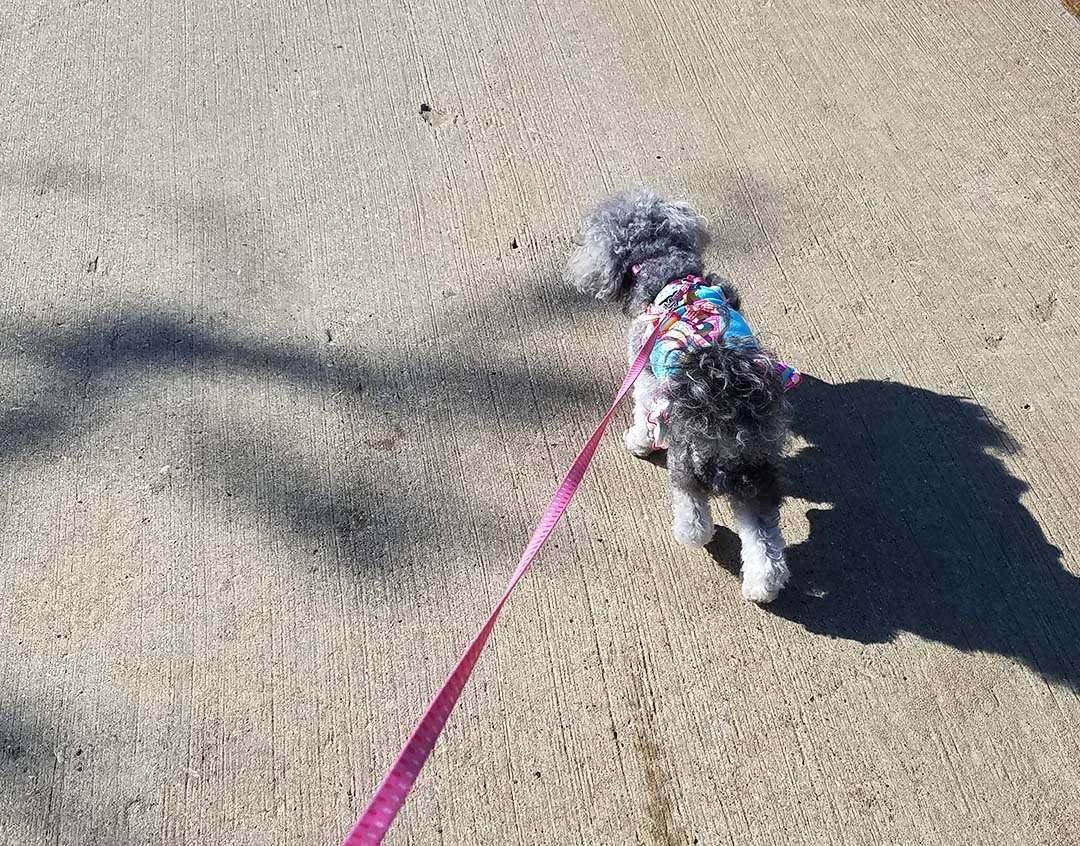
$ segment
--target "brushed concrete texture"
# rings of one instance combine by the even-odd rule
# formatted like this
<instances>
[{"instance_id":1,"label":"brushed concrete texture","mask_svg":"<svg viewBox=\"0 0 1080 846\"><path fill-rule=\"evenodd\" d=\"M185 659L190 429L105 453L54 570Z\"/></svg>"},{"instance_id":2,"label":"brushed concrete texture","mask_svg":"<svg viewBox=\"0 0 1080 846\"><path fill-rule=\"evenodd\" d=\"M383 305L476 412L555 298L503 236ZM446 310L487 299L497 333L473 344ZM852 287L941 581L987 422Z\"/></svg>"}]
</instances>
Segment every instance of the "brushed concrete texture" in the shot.
<instances>
[{"instance_id":1,"label":"brushed concrete texture","mask_svg":"<svg viewBox=\"0 0 1080 846\"><path fill-rule=\"evenodd\" d=\"M1080 21L1058 0L909 1L737 0L486 2L353 0L6 0L0 18L0 840L13 846L334 845L501 588L556 480L596 420L622 373L622 317L564 291L558 275L581 211L605 191L639 180L693 202L716 224L711 263L742 286L747 312L783 355L814 377L795 394L797 432L784 517L795 581L773 608L759 609L738 596L736 538L725 528L707 553L685 551L670 538L664 470L629 457L610 435L568 518L510 606L389 843L406 844L776 844L1080 844L1080 424L1076 364L1080 357Z\"/></svg>"}]
</instances>

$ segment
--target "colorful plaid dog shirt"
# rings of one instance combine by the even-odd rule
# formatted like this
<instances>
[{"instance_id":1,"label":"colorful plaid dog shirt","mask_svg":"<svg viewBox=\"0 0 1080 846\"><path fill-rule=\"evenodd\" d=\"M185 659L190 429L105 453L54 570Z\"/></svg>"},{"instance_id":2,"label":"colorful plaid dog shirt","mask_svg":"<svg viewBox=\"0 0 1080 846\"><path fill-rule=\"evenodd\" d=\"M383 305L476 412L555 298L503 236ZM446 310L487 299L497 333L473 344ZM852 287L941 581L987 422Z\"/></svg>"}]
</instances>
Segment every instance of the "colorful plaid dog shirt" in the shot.
<instances>
[{"instance_id":1,"label":"colorful plaid dog shirt","mask_svg":"<svg viewBox=\"0 0 1080 846\"><path fill-rule=\"evenodd\" d=\"M721 287L706 285L702 277L688 276L667 284L640 318L648 322L652 331L658 321L663 321L662 330L650 354L649 367L661 383L684 368L691 354L717 344L757 348L758 344L743 316L728 303ZM661 388L654 399L653 409L648 418L654 443L657 449L665 447L668 404ZM794 368L780 362L769 362L775 369L785 391L795 387L802 377Z\"/></svg>"}]
</instances>

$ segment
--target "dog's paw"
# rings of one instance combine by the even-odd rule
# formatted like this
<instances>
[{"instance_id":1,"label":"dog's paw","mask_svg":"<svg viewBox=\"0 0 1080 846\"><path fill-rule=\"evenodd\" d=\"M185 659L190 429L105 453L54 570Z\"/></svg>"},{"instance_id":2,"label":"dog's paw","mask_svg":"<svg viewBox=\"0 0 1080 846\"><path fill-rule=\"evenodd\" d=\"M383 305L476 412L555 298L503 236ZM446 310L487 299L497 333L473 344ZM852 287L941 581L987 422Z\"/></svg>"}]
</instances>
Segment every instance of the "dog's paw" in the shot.
<instances>
[{"instance_id":1,"label":"dog's paw","mask_svg":"<svg viewBox=\"0 0 1080 846\"><path fill-rule=\"evenodd\" d=\"M742 595L747 600L759 604L766 604L771 602L776 599L780 592L780 587L774 586L762 581L745 579L742 585Z\"/></svg>"},{"instance_id":2,"label":"dog's paw","mask_svg":"<svg viewBox=\"0 0 1080 846\"><path fill-rule=\"evenodd\" d=\"M775 600L788 581L790 574L785 564L766 561L758 566L747 567L748 562L744 561L743 573L742 592L744 598L755 603L764 604Z\"/></svg>"},{"instance_id":3,"label":"dog's paw","mask_svg":"<svg viewBox=\"0 0 1080 846\"><path fill-rule=\"evenodd\" d=\"M637 457L642 458L648 457L654 450L654 445L651 436L646 428L630 427L624 434L623 440L625 446L629 452Z\"/></svg>"},{"instance_id":4,"label":"dog's paw","mask_svg":"<svg viewBox=\"0 0 1080 846\"><path fill-rule=\"evenodd\" d=\"M777 526L767 529L760 527L743 532L742 563L742 592L745 599L762 604L774 601L791 577L784 555L784 540Z\"/></svg>"},{"instance_id":5,"label":"dog's paw","mask_svg":"<svg viewBox=\"0 0 1080 846\"><path fill-rule=\"evenodd\" d=\"M675 538L679 543L690 548L701 548L706 546L712 539L715 533L715 527L710 520L709 524L699 523L684 525L677 523L673 524L672 531Z\"/></svg>"}]
</instances>

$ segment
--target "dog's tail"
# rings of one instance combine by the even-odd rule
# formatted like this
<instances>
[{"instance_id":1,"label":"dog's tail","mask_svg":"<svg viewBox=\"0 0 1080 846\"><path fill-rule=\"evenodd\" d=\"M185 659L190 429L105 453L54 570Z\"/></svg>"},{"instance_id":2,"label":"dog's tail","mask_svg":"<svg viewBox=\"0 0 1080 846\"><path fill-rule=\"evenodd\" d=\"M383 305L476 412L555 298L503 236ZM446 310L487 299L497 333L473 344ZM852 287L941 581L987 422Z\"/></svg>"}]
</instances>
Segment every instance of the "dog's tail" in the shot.
<instances>
[{"instance_id":1,"label":"dog's tail","mask_svg":"<svg viewBox=\"0 0 1080 846\"><path fill-rule=\"evenodd\" d=\"M714 494L730 494L743 501L779 500L780 493L776 473L787 433L788 409L774 355L754 345L725 346L721 344L693 352L683 368L670 378L665 390L669 400L669 464L674 472L688 473L706 490Z\"/></svg>"}]
</instances>

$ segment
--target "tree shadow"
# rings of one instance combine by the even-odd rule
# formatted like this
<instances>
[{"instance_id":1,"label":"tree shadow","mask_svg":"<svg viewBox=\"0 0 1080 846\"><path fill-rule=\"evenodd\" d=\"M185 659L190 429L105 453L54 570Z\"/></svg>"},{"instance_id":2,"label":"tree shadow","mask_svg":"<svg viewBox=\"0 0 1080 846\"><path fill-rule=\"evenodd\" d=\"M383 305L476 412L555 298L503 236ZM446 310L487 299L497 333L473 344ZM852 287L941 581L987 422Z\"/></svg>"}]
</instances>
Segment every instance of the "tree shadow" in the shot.
<instances>
[{"instance_id":1,"label":"tree shadow","mask_svg":"<svg viewBox=\"0 0 1080 846\"><path fill-rule=\"evenodd\" d=\"M94 280L86 287L106 292L107 305L94 298L95 313L83 320L40 322L26 317L36 310L15 308L0 328L0 467L14 480L19 470L90 450L84 442L116 422L126 428L116 449L124 449L149 426L174 426L177 431L156 441L179 444L200 484L189 501L226 521L245 519L304 546L335 544L338 563L361 576L381 575L398 561L430 560L440 567L450 533L466 546L487 533L504 545L507 531L465 479L460 457L446 454L453 434L472 442L468 426L482 427L487 445L569 422L583 408L600 413L608 391L583 369L543 360L532 351L546 324L576 329L603 319L585 308L569 287L534 278L508 288L501 280L475 280L483 292L470 310L464 296L444 309L453 332L434 338L399 327L380 349L370 339L296 338L292 310L283 307L278 326L293 332L294 341L224 327L214 317L259 306L262 316L291 301L303 268L302 249L277 233L268 215L239 198L190 197L111 172L106 177L93 165L39 159L16 173L0 168L1 187L50 208L74 202L80 209L107 186L108 218L116 240L86 242L84 273L108 274L125 238L144 237L155 224L143 224L143 208L164 213L173 240L189 249L193 291L204 285L211 297L118 309L107 292L123 291L123 281ZM75 821L90 820L41 735L0 713L0 841L53 841ZM126 804L116 812L108 789L95 799L95 844L130 840ZM269 417L252 409L250 387L256 384L316 407L299 425L280 409ZM318 427L317 414L325 414L351 456L332 455L329 437L317 450L296 429ZM163 412L154 407L183 395L184 384L193 386L180 407ZM500 472L497 457L478 463L486 477ZM167 474L149 486L156 496L171 485ZM124 215L117 207L126 195L139 214ZM70 315L76 302L68 300L57 315ZM524 450L507 447L509 464ZM247 392L245 399L231 396L233 386ZM215 408L206 408L201 399L212 394ZM421 551L410 558L397 553L409 548Z\"/></svg>"},{"instance_id":2,"label":"tree shadow","mask_svg":"<svg viewBox=\"0 0 1080 846\"><path fill-rule=\"evenodd\" d=\"M331 538L345 558L390 560L389 549L434 540L453 514L476 514L474 530L502 532L494 517L486 526L481 503L462 489L461 464L445 454L447 443L473 441L465 430L480 425L492 439L568 422L568 415L585 408L600 408L607 391L579 369L569 369L528 354L545 325L574 326L591 319L570 287L534 277L508 287L505 279L475 280L483 294L444 302L440 337L430 337L423 315L407 315L396 333L378 336L387 346L372 350L370 339L348 343L361 332L288 340L249 334L237 328L236 313L258 304L263 312L291 299L305 267L304 253L256 205L209 190L198 192L158 186L112 171L104 173L97 162L40 156L15 168L0 166L0 191L51 207L74 203L81 209L107 188L113 225L121 236L140 237L156 225L153 215L129 231L122 222L145 217L120 214L119 203L155 210L177 229L168 236L190 246L192 270L215 295L197 309L163 300L146 306L98 311L80 323L19 321L1 326L0 363L8 366L0 384L0 469L55 457L112 419L134 417L153 402L147 397L170 380L184 379L195 385L227 379L241 386L265 381L268 391L286 391L320 406L331 428L348 430L342 446L350 456L315 454L285 440L276 418L236 422L229 434L201 442L199 470L211 478L208 492L230 501L226 510L264 513L279 530L321 544ZM115 247L90 240L84 272L110 275ZM156 426L165 418L180 429L201 427L203 410L194 402L171 414L153 416ZM371 465L395 463L400 455L413 456L395 470ZM313 465L332 461L333 473ZM98 281L93 284L108 291L114 283ZM417 462L441 452L440 460Z\"/></svg>"},{"instance_id":3,"label":"tree shadow","mask_svg":"<svg viewBox=\"0 0 1080 846\"><path fill-rule=\"evenodd\" d=\"M968 652L987 652L1015 658L1049 681L1080 690L1080 579L1063 568L1060 550L1051 544L1021 499L1029 485L1012 475L1001 457L1019 451L1015 441L973 401L888 381L863 380L836 385L807 377L794 396L794 428L810 445L791 460L788 470L790 494L826 506L809 510L809 538L788 550L794 583L769 609L815 633L867 643L886 643L903 631Z\"/></svg>"},{"instance_id":4,"label":"tree shadow","mask_svg":"<svg viewBox=\"0 0 1080 846\"><path fill-rule=\"evenodd\" d=\"M26 724L7 710L0 712L0 801L0 841L7 843L27 842L38 820L45 818L49 808L52 775L57 763L40 732ZM34 810L28 814L27 806Z\"/></svg>"},{"instance_id":5,"label":"tree shadow","mask_svg":"<svg viewBox=\"0 0 1080 846\"><path fill-rule=\"evenodd\" d=\"M16 378L0 388L0 468L46 460L71 450L74 444L114 418L130 418L170 381L264 383L270 391L288 390L340 422L348 415L359 437L348 456L335 456L333 475L320 470L309 451L292 448L285 437L266 430L264 418L233 429L226 444L211 436L192 441L193 467L228 506L268 515L276 527L303 542L333 540L350 569L370 569L379 562L397 559L388 553L404 544L423 545L447 528L445 514L473 513L480 530L486 525L481 504L454 488L461 471L453 456L442 462L447 479L439 478L440 467L427 467L423 484L394 482L395 473L377 465L420 447L416 433L424 433L425 450L438 447L431 436L468 418L499 419L499 432L524 430L542 417L542 409L571 403L592 404L603 391L577 373L539 372L526 363L478 361L464 354L419 359L407 350L387 350L372 364L339 344L333 354L318 345L227 333L186 320L141 310L129 310L62 326L22 324L8 327L8 341L0 351ZM192 439L203 411L195 400L173 414L179 437ZM450 408L463 410L456 418L449 415ZM493 517L491 531L502 531Z\"/></svg>"}]
</instances>

